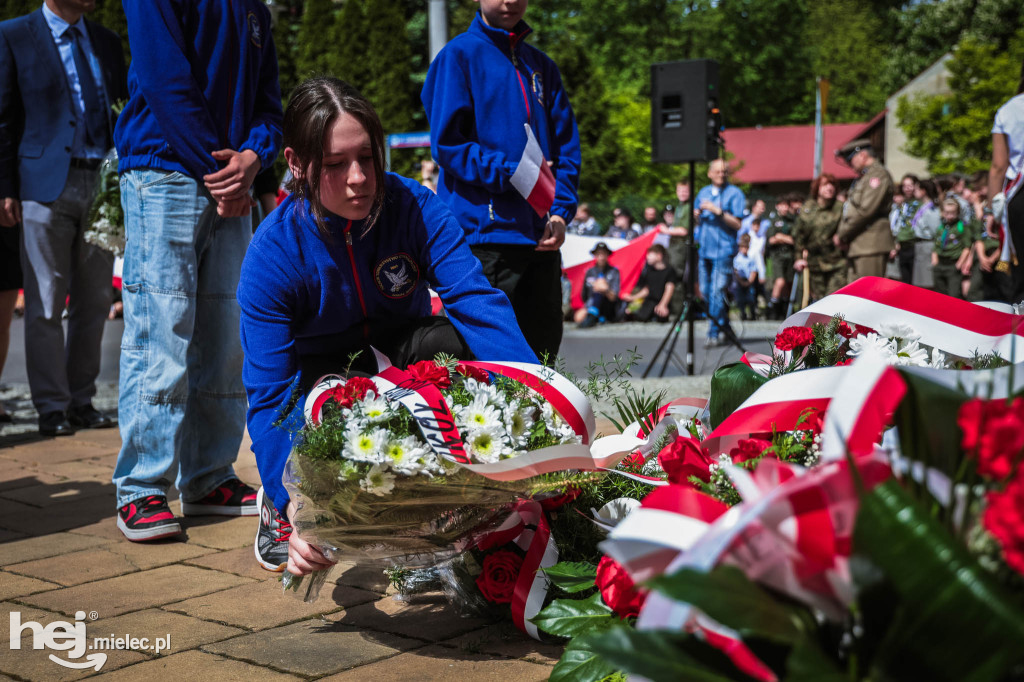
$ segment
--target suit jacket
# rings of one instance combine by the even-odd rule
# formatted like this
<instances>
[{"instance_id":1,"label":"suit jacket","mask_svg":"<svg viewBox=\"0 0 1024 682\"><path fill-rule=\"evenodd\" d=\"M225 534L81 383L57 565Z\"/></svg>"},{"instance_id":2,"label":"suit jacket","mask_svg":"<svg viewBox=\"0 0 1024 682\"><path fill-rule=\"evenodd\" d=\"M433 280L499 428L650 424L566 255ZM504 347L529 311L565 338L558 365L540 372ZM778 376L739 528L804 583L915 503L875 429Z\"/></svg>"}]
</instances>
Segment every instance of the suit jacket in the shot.
<instances>
[{"instance_id":1,"label":"suit jacket","mask_svg":"<svg viewBox=\"0 0 1024 682\"><path fill-rule=\"evenodd\" d=\"M847 254L850 258L888 253L894 248L894 244L889 217L895 186L890 174L879 161L875 160L863 172L850 189L848 199L843 208L843 215L837 233L841 240L850 245Z\"/></svg>"},{"instance_id":2,"label":"suit jacket","mask_svg":"<svg viewBox=\"0 0 1024 682\"><path fill-rule=\"evenodd\" d=\"M40 202L50 202L58 197L66 184L74 135L75 117L72 93L56 46L41 9L29 14L0 23L0 198L11 197ZM101 66L108 104L127 98L127 74L120 39L116 34L100 25L86 20L85 24L93 50ZM109 110L111 133L116 116Z\"/></svg>"}]
</instances>

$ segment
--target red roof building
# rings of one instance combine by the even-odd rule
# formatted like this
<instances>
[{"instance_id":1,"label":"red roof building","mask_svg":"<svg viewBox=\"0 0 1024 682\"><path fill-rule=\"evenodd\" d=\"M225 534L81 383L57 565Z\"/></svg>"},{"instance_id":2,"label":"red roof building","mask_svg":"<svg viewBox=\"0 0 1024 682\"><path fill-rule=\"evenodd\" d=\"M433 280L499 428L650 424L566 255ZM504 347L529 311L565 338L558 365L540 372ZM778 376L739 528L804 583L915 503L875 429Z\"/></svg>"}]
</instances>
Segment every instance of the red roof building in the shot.
<instances>
[{"instance_id":1,"label":"red roof building","mask_svg":"<svg viewBox=\"0 0 1024 682\"><path fill-rule=\"evenodd\" d=\"M814 162L814 125L726 129L723 134L726 152L733 170L731 175L735 182L754 186L759 190L771 193L780 193L793 190L807 191L813 178ZM824 126L823 171L832 174L845 186L856 177L854 171L834 158L834 151L848 142L864 134L871 127L869 123L834 124Z\"/></svg>"}]
</instances>

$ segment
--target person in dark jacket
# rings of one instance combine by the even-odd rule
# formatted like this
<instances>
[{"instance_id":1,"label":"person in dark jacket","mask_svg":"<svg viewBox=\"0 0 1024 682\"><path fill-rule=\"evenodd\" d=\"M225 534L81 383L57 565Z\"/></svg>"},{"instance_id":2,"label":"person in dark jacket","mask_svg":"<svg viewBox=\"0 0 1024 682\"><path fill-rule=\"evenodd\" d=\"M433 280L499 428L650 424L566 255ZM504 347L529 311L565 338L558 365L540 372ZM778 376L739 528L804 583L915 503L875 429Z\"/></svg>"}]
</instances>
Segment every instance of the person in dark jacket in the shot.
<instances>
[{"instance_id":1,"label":"person in dark jacket","mask_svg":"<svg viewBox=\"0 0 1024 682\"><path fill-rule=\"evenodd\" d=\"M250 188L258 171L273 164L280 145L282 111L270 12L261 0L124 0L132 60L129 75L130 98L115 127L127 238L123 274L124 331L120 363L119 416L122 444L113 478L117 487L118 527L132 541L150 540L179 533L181 527L167 506L166 489L174 482L180 492L184 515L257 515L256 491L239 480L233 470L243 434L246 407L238 329L239 309L235 296L242 259L252 235Z\"/></svg>"},{"instance_id":2,"label":"person in dark jacket","mask_svg":"<svg viewBox=\"0 0 1024 682\"><path fill-rule=\"evenodd\" d=\"M421 95L431 130L431 152L441 168L437 192L455 214L490 283L507 294L525 336L538 356L553 359L561 343L562 331L560 247L565 237L566 224L575 217L580 166L580 145L575 119L556 64L542 52L524 41L532 29L522 20L528 0L480 0L480 10L468 30L448 43L431 63ZM523 159L532 135L541 158Z\"/></svg>"},{"instance_id":3,"label":"person in dark jacket","mask_svg":"<svg viewBox=\"0 0 1024 682\"><path fill-rule=\"evenodd\" d=\"M114 423L91 405L100 368L102 334L112 298L113 255L83 239L102 161L112 145L113 105L127 96L126 73L120 37L83 16L95 7L95 0L47 0L38 11L0 23L0 223L6 255L0 262L4 287L20 288L19 251L24 280L26 368L34 406L39 414L39 432L45 436L70 435L74 429L110 427ZM67 335L61 319L67 303ZM16 236L21 222L20 248Z\"/></svg>"},{"instance_id":4,"label":"person in dark jacket","mask_svg":"<svg viewBox=\"0 0 1024 682\"><path fill-rule=\"evenodd\" d=\"M345 370L351 354L359 352L352 369L370 374L376 370L372 347L384 353L397 367L432 358L440 351L463 359L511 360L534 363L538 360L518 330L508 298L487 282L452 213L430 190L414 180L384 172L384 141L381 123L370 103L351 86L334 78L316 78L302 83L291 96L284 122L284 153L293 177L290 196L259 226L244 260L237 294L242 312L240 329L245 358L243 377L249 399L248 426L261 476L261 519L255 553L263 568L303 573L325 565L322 555L291 531L285 515L290 500L281 479L294 434L302 427L305 395L322 375ZM449 317L432 317L428 285L436 290Z\"/></svg>"}]
</instances>

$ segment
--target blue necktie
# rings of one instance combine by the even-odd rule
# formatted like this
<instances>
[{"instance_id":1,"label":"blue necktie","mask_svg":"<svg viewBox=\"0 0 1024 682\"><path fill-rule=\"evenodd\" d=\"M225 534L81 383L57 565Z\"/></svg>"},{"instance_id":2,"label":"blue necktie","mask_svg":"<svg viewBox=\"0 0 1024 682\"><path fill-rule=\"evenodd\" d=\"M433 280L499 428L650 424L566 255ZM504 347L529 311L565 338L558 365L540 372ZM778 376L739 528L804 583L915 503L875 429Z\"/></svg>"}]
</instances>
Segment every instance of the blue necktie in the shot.
<instances>
[{"instance_id":1,"label":"blue necktie","mask_svg":"<svg viewBox=\"0 0 1024 682\"><path fill-rule=\"evenodd\" d=\"M73 57L82 93L85 109L84 114L86 125L86 139L89 146L108 147L108 130L105 107L91 69L89 65L89 61L82 46L80 29L76 27L70 27L66 34L70 37Z\"/></svg>"}]
</instances>

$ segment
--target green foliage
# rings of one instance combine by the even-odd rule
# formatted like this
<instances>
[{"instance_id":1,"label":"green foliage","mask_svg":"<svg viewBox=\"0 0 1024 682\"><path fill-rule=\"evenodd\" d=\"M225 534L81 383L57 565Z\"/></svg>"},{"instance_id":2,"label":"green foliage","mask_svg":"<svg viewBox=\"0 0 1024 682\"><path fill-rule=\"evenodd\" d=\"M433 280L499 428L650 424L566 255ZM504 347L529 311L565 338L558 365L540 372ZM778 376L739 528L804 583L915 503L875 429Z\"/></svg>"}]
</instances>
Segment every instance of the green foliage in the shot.
<instances>
[{"instance_id":1,"label":"green foliage","mask_svg":"<svg viewBox=\"0 0 1024 682\"><path fill-rule=\"evenodd\" d=\"M666 396L666 391L662 390L649 396L643 388L638 392L631 385L626 389L624 398L616 396L612 401L617 415L603 414L619 432L624 432L626 427L635 421L639 423L644 436L650 435L659 420L657 414Z\"/></svg>"},{"instance_id":2,"label":"green foliage","mask_svg":"<svg viewBox=\"0 0 1024 682\"><path fill-rule=\"evenodd\" d=\"M323 40L324 36L331 34L334 18L334 0L305 0L300 26L296 42L294 60L296 76L300 81L315 75L325 74L338 75L333 72L331 55L336 53L336 49L327 49L327 45L337 42ZM345 4L358 5L358 0Z\"/></svg>"},{"instance_id":3,"label":"green foliage","mask_svg":"<svg viewBox=\"0 0 1024 682\"><path fill-rule=\"evenodd\" d=\"M612 611L603 601L600 593L596 593L585 599L557 599L540 611L540 613L530 620L546 633L562 637L575 637L597 628L603 628L611 624L614 618Z\"/></svg>"},{"instance_id":4,"label":"green foliage","mask_svg":"<svg viewBox=\"0 0 1024 682\"><path fill-rule=\"evenodd\" d=\"M563 562L547 568L542 569L554 586L567 593L577 593L594 587L596 576L596 567L592 564L584 562Z\"/></svg>"},{"instance_id":5,"label":"green foliage","mask_svg":"<svg viewBox=\"0 0 1024 682\"><path fill-rule=\"evenodd\" d=\"M927 160L929 171L934 174L945 173L957 170L969 173L989 168L991 161L991 129L996 110L1014 94L1021 63L1024 58L1024 28L1009 41L1007 49L1002 50L995 44L981 42L969 37L959 44L948 62L950 95L901 97L896 111L899 123L907 135L906 151Z\"/></svg>"},{"instance_id":6,"label":"green foliage","mask_svg":"<svg viewBox=\"0 0 1024 682\"><path fill-rule=\"evenodd\" d=\"M553 668L548 682L595 682L613 674L616 670L600 656L592 646L589 638L584 636L572 639L566 646L562 656L558 662Z\"/></svg>"},{"instance_id":7,"label":"green foliage","mask_svg":"<svg viewBox=\"0 0 1024 682\"><path fill-rule=\"evenodd\" d=\"M698 682L724 682L737 679L746 680L724 654L684 633L652 630L640 631L621 626L599 633L594 633L583 638L582 646L598 653L602 660L624 672L659 682L682 680Z\"/></svg>"}]
</instances>

